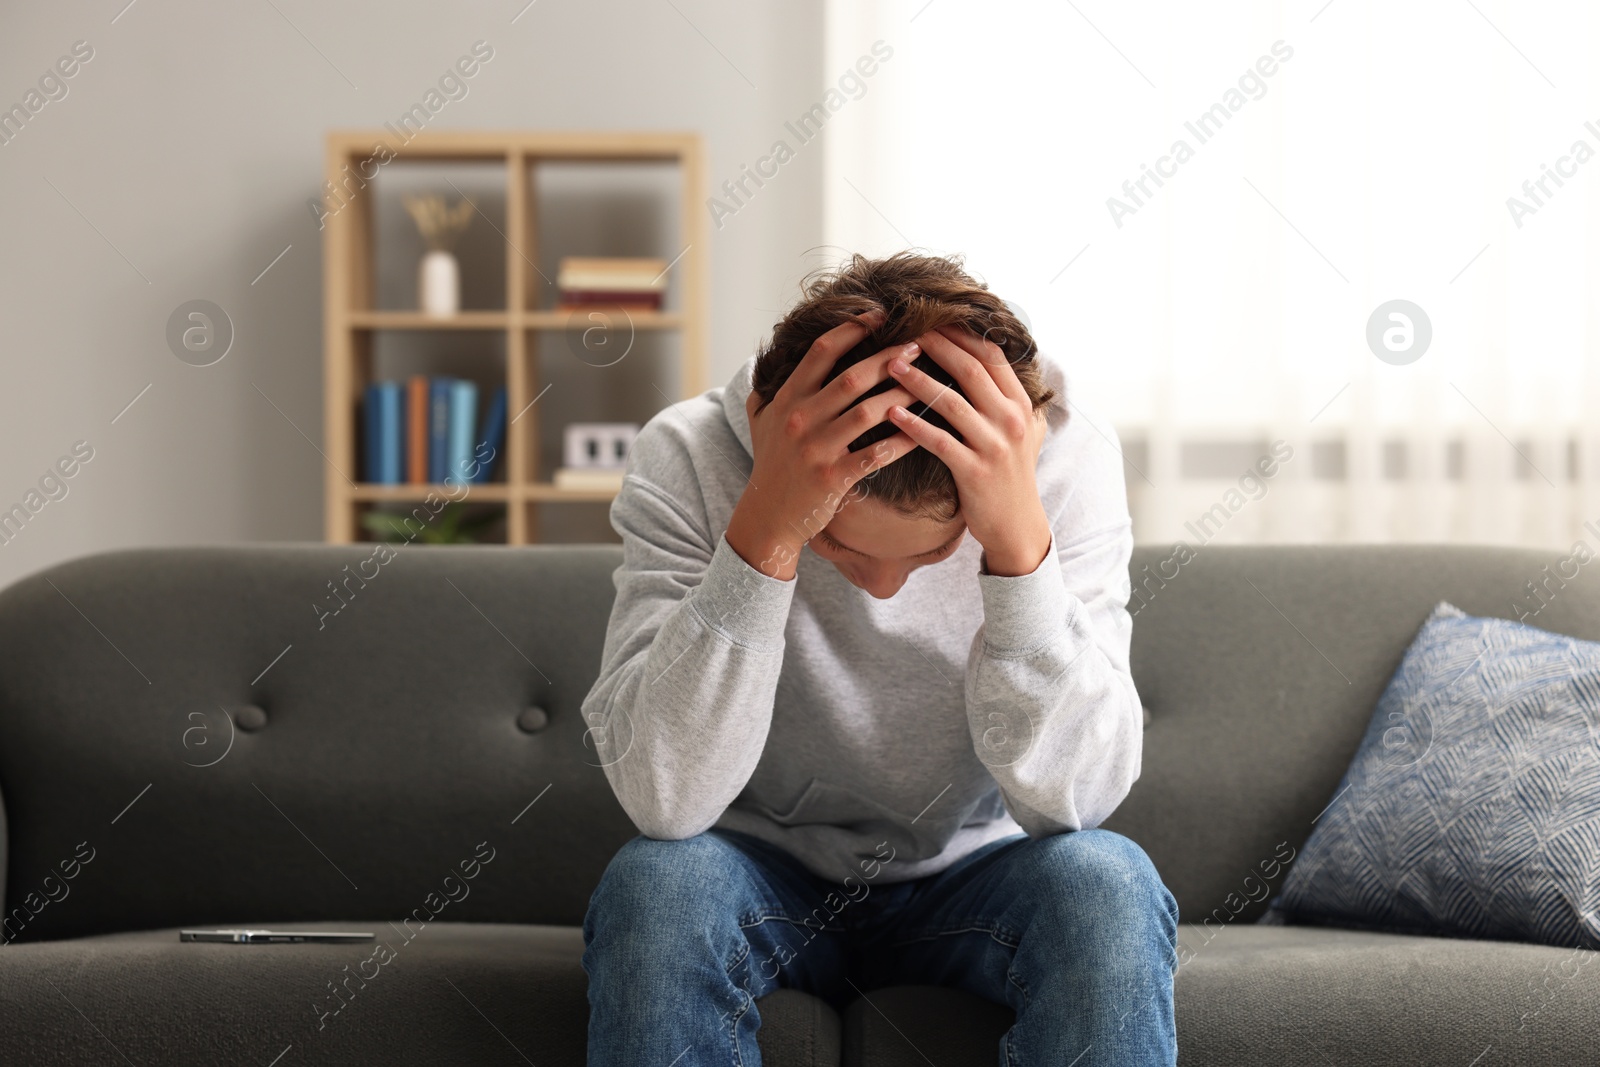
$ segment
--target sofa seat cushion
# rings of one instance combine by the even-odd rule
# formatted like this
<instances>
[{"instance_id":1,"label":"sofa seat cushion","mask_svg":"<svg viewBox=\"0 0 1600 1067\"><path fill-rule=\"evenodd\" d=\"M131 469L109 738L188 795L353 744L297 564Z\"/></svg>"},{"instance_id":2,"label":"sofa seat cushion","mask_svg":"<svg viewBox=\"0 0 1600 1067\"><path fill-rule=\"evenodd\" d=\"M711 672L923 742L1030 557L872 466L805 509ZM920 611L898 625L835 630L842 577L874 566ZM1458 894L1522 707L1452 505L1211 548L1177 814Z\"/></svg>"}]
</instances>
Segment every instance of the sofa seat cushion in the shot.
<instances>
[{"instance_id":1,"label":"sofa seat cushion","mask_svg":"<svg viewBox=\"0 0 1600 1067\"><path fill-rule=\"evenodd\" d=\"M1361 1064L1365 1067L1480 1067L1591 1061L1594 1020L1600 1017L1600 953L1532 945L1352 931L1315 927L1241 925L1215 929L1185 923L1180 929L1180 970L1174 987L1180 1062L1188 1067L1280 1067L1284 1064ZM958 991L931 987L875 989L847 1007L843 1018L846 1067L924 1067L931 1060L943 1067L990 1067L998 1061L998 1044L1013 1018L1010 1009Z\"/></svg>"},{"instance_id":2,"label":"sofa seat cushion","mask_svg":"<svg viewBox=\"0 0 1600 1067\"><path fill-rule=\"evenodd\" d=\"M1291 926L1185 927L1176 999L1181 1055L1187 1064L1279 1067L1286 1062L1457 1067L1578 1062L1592 1057L1595 1019L1600 1019L1600 952L1518 943Z\"/></svg>"},{"instance_id":3,"label":"sofa seat cushion","mask_svg":"<svg viewBox=\"0 0 1600 1067\"><path fill-rule=\"evenodd\" d=\"M46 942L19 942L0 947L0 1063L43 1065L128 1062L182 1067L231 1063L268 1065L435 1064L456 1063L584 1067L588 1011L579 927L433 922L408 939L385 921L229 924L284 929L375 931L373 944L183 944L173 928ZM795 1067L837 1064L840 1022L835 1012L813 997L787 991L761 1000L763 1050L769 1064Z\"/></svg>"}]
</instances>

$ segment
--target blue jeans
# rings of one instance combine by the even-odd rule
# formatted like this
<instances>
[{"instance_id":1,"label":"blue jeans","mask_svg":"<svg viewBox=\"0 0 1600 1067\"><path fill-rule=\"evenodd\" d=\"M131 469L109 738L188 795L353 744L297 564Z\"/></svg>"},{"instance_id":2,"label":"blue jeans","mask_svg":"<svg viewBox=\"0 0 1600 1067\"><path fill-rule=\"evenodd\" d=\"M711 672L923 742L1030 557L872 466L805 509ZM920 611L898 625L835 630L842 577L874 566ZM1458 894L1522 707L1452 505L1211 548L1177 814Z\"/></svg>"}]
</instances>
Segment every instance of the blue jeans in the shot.
<instances>
[{"instance_id":1,"label":"blue jeans","mask_svg":"<svg viewBox=\"0 0 1600 1067\"><path fill-rule=\"evenodd\" d=\"M938 874L899 883L854 882L845 886L820 878L775 846L739 832L712 830L680 841L635 837L614 856L588 904L583 965L589 977L588 1067L759 1066L757 1000L780 987L807 991L838 1009L870 990L901 983L952 986L1013 1008L1015 1020L996 1053L1002 1067L1170 1065L1177 1061L1173 1000L1178 909L1140 846L1110 831L1088 830L1032 839L1020 834L987 844Z\"/></svg>"}]
</instances>

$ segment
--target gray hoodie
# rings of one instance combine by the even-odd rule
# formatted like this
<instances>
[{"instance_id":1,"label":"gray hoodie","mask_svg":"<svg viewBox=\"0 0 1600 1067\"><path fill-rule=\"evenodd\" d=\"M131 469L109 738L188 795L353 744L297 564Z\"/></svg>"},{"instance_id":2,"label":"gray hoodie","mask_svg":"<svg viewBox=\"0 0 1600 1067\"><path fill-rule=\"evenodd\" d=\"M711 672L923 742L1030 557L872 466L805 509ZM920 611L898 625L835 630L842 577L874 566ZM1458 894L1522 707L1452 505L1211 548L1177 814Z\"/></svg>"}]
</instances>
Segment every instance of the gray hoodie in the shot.
<instances>
[{"instance_id":1,"label":"gray hoodie","mask_svg":"<svg viewBox=\"0 0 1600 1067\"><path fill-rule=\"evenodd\" d=\"M1057 389L1037 469L1037 485L1054 533L1051 549L1033 573L1013 578L980 574L980 546L969 536L951 557L914 570L896 596L877 601L805 547L794 580L775 580L743 561L722 536L754 466L748 415L752 357L727 385L662 410L647 423L632 447L624 482L609 515L625 546L599 676L582 707L591 742L620 803L645 836L687 838L714 826L748 833L780 846L825 879L899 881L936 873L988 841L1019 832L1040 836L1097 826L1121 802L1141 770L1142 710L1129 670L1128 562L1133 541L1120 454L1081 414L1067 418L1062 371L1045 360L1046 379Z\"/></svg>"}]
</instances>

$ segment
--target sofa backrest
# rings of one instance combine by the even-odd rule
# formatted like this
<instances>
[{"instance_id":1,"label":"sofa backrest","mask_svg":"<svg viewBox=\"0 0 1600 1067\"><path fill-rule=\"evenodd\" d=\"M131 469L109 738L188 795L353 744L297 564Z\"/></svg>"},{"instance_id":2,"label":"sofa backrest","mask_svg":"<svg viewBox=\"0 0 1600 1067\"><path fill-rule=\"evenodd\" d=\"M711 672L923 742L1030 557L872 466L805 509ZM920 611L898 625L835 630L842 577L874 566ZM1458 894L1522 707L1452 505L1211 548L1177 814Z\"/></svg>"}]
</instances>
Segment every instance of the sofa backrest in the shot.
<instances>
[{"instance_id":1,"label":"sofa backrest","mask_svg":"<svg viewBox=\"0 0 1600 1067\"><path fill-rule=\"evenodd\" d=\"M6 904L9 935L27 939L178 925L427 916L450 920L577 924L607 860L634 832L599 768L578 709L598 668L619 551L610 547L441 547L307 546L125 550L71 561L25 579L0 593L0 781L10 833Z\"/></svg>"},{"instance_id":2,"label":"sofa backrest","mask_svg":"<svg viewBox=\"0 0 1600 1067\"><path fill-rule=\"evenodd\" d=\"M1179 904L1184 921L1246 922L1258 917L1335 792L1382 693L1423 620L1444 599L1472 615L1525 619L1532 626L1600 641L1600 572L1600 561L1585 567L1564 553L1465 546L1202 546L1187 563L1169 547L1141 546L1132 560L1133 674L1149 715L1141 777L1105 826L1136 839L1153 859ZM1541 583L1541 596L1530 593L1529 582Z\"/></svg>"},{"instance_id":3,"label":"sofa backrest","mask_svg":"<svg viewBox=\"0 0 1600 1067\"><path fill-rule=\"evenodd\" d=\"M7 823L6 937L32 939L175 925L437 915L440 919L576 924L608 859L634 832L601 772L579 707L597 671L619 553L616 547L402 548L311 546L130 550L82 558L24 579L0 594L0 783ZM1456 548L1211 548L1177 565L1166 547L1136 551L1133 668L1150 714L1141 781L1107 824L1144 845L1190 919L1241 899L1240 921L1258 912L1259 867L1303 843L1352 755L1376 700L1421 621L1440 598L1473 613L1508 616L1554 556L1526 551ZM1600 640L1600 580L1580 572L1530 622Z\"/></svg>"}]
</instances>

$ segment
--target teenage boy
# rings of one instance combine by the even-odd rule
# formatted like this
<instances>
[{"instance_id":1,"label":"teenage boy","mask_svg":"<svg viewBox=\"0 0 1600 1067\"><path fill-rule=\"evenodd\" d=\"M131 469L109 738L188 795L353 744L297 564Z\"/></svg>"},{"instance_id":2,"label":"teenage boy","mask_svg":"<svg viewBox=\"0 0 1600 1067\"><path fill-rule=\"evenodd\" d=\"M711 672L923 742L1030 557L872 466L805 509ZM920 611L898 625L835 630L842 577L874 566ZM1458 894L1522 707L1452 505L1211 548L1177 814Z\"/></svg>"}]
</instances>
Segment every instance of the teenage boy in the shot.
<instances>
[{"instance_id":1,"label":"teenage boy","mask_svg":"<svg viewBox=\"0 0 1600 1067\"><path fill-rule=\"evenodd\" d=\"M811 282L766 347L726 385L657 414L637 437L611 519L625 546L599 677L582 708L610 785L641 833L616 854L591 898L584 926L591 1067L759 1064L757 999L782 986L808 991L838 1009L872 989L895 984L945 984L1012 1007L1016 1019L996 1052L1002 1065L1173 1064L1177 906L1142 849L1100 828L1140 773L1142 709L1128 669L1130 524L1119 453L1083 418L1070 415L1062 378L1006 304L948 259L904 253L876 262L859 257Z\"/></svg>"}]
</instances>

